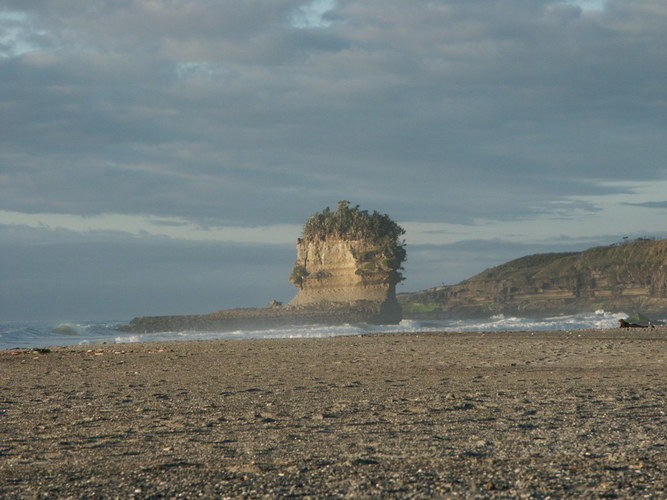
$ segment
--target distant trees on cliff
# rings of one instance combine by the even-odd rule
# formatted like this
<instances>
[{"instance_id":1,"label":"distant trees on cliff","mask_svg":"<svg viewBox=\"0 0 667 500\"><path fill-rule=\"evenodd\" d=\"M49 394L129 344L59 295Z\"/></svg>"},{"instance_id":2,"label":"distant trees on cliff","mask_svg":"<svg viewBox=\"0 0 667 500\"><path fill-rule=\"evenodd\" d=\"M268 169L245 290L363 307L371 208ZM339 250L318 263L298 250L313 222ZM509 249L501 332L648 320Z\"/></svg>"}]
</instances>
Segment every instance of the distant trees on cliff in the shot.
<instances>
[{"instance_id":1,"label":"distant trees on cliff","mask_svg":"<svg viewBox=\"0 0 667 500\"><path fill-rule=\"evenodd\" d=\"M390 273L392 281L397 282L402 280L401 265L406 259L405 241L401 238L405 233L404 229L385 214L381 214L376 211L370 213L365 210L360 210L358 205L351 207L348 200L338 201L338 209L334 212L328 207L310 217L306 222L303 229L302 238L305 242L320 240L335 239L362 241L367 242L373 249L362 252L354 256L361 265L357 273L370 275L379 272ZM301 282L305 275L305 270L294 268L292 282Z\"/></svg>"},{"instance_id":2,"label":"distant trees on cliff","mask_svg":"<svg viewBox=\"0 0 667 500\"><path fill-rule=\"evenodd\" d=\"M386 215L381 214L375 211L371 214L365 210L359 210L359 206L349 207L349 201L344 200L338 202L337 210L333 213L328 206L321 212L313 215L306 222L303 229L302 238L307 241L313 241L317 239L323 240L331 237L341 239L360 240L364 239L379 242L388 238L398 245L400 237L405 234L405 230Z\"/></svg>"}]
</instances>

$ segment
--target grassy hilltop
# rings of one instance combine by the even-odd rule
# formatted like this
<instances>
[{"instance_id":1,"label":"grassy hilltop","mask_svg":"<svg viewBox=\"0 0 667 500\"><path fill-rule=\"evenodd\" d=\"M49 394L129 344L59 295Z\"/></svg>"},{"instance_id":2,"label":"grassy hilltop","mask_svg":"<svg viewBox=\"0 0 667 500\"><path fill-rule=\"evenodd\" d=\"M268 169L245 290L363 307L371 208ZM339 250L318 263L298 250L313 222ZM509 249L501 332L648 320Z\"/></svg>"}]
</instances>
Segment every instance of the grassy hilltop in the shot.
<instances>
[{"instance_id":1,"label":"grassy hilltop","mask_svg":"<svg viewBox=\"0 0 667 500\"><path fill-rule=\"evenodd\" d=\"M546 314L579 312L600 309L637 311L656 314L667 314L667 239L657 240L642 239L605 247L597 247L581 252L539 254L523 257L486 270L456 285L437 287L411 294L402 294L398 297L406 317L440 317L484 315L502 313Z\"/></svg>"}]
</instances>

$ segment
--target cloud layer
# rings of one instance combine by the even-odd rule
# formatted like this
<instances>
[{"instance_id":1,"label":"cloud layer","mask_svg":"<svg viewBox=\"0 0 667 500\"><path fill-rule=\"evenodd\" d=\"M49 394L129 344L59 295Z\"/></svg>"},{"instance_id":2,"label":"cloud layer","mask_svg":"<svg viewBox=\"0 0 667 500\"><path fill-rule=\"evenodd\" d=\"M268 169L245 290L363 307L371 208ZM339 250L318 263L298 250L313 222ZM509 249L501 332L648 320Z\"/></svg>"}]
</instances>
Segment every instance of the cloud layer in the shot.
<instances>
[{"instance_id":1,"label":"cloud layer","mask_svg":"<svg viewBox=\"0 0 667 500\"><path fill-rule=\"evenodd\" d=\"M15 245L13 228L23 225L40 230L24 217L45 214L70 222L72 217L151 219L211 231L211 241L222 227L257 233L243 240L256 245L268 228L295 228L314 212L343 198L386 213L408 225L439 224L441 238L428 240L429 246L457 243L446 228L463 227L473 241L524 241L526 250L537 243L530 228L554 227L555 246L603 242L624 234L662 233L658 220L666 214L664 188L667 178L667 41L667 4L660 0L585 2L546 0L434 1L336 0L245 2L132 0L124 2L71 0L56 2L6 0L0 13L0 146L0 244ZM447 247L441 247L441 280L496 263L473 258L467 267L447 262ZM421 255L416 247L409 257L414 276L429 275L414 259ZM412 289L431 285L417 279L405 284ZM182 234L173 237L194 241L208 238ZM43 229L41 236L46 245L53 233ZM286 238L276 235L272 243L283 246Z\"/></svg>"}]
</instances>

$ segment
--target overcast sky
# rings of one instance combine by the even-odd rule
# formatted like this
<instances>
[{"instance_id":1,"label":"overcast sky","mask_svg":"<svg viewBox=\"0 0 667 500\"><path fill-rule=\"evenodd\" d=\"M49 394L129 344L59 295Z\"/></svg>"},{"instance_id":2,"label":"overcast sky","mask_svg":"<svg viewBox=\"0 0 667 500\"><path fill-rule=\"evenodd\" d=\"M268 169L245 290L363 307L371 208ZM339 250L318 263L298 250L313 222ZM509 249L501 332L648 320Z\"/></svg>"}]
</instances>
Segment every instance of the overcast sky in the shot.
<instances>
[{"instance_id":1,"label":"overcast sky","mask_svg":"<svg viewBox=\"0 0 667 500\"><path fill-rule=\"evenodd\" d=\"M527 254L587 248L642 236L667 236L667 3L663 0L445 0L441 1L367 0L126 0L1 0L0 11L0 319L125 319L144 314L199 313L237 306L262 306L272 299L288 301L296 291L287 279L296 255L295 244L305 218L343 199L390 216L406 228L408 259L399 292L458 282L484 269Z\"/></svg>"}]
</instances>

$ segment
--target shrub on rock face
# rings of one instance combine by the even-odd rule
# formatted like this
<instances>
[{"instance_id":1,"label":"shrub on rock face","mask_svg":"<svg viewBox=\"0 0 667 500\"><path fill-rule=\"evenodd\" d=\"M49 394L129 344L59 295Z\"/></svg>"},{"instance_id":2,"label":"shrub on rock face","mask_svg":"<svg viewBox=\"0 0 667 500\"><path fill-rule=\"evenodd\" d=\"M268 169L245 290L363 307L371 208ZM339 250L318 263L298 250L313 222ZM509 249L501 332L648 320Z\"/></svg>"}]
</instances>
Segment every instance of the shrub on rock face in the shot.
<instances>
[{"instance_id":1,"label":"shrub on rock face","mask_svg":"<svg viewBox=\"0 0 667 500\"><path fill-rule=\"evenodd\" d=\"M380 273L386 274L390 282L397 283L403 280L401 264L406 260L405 242L401 238L405 234L405 230L386 215L380 214L376 211L370 213L365 210L360 210L358 205L350 207L348 201L340 201L335 212L331 211L328 207L321 212L310 217L304 225L301 241L306 242L333 240L364 241L372 249L367 249L354 256L359 265L357 274L364 276ZM289 280L296 285L300 287L304 279L308 274L302 265L296 265Z\"/></svg>"},{"instance_id":2,"label":"shrub on rock face","mask_svg":"<svg viewBox=\"0 0 667 500\"><path fill-rule=\"evenodd\" d=\"M329 238L356 240L366 239L375 242L388 241L403 249L404 243L398 240L406 231L388 217L375 211L371 214L365 210L359 210L358 204L350 209L348 201L340 201L336 212L332 212L327 206L322 212L309 217L304 226L302 238L307 241L319 239L323 240Z\"/></svg>"},{"instance_id":3,"label":"shrub on rock face","mask_svg":"<svg viewBox=\"0 0 667 500\"><path fill-rule=\"evenodd\" d=\"M296 286L300 287L303 282L304 278L309 274L304 266L300 265L295 265L290 275L289 280Z\"/></svg>"}]
</instances>

